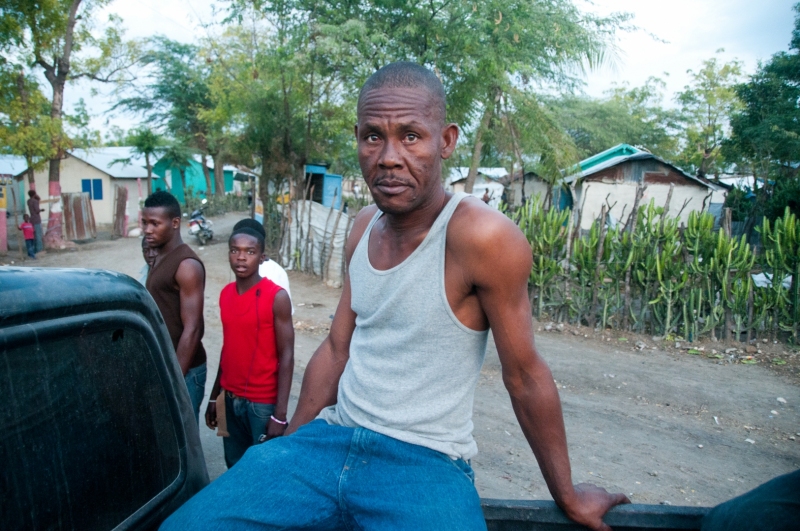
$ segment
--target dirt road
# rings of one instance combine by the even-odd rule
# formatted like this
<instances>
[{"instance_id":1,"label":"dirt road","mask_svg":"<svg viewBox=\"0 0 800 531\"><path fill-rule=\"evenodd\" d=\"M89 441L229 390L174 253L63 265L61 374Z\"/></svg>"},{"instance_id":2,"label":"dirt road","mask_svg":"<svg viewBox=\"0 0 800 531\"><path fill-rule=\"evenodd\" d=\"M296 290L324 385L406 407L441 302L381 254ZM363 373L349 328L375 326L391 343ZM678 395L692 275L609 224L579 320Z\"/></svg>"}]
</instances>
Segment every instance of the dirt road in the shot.
<instances>
[{"instance_id":1,"label":"dirt road","mask_svg":"<svg viewBox=\"0 0 800 531\"><path fill-rule=\"evenodd\" d=\"M559 331L537 333L537 346L550 365L561 393L575 483L587 481L628 494L634 502L682 505L713 505L750 489L775 476L800 468L800 390L797 379L754 365L721 363L680 352L647 338L644 350L631 349L631 341L605 340L587 330ZM491 340L475 399L474 432L481 452L473 461L478 489L483 498L550 498L537 465L516 422L502 382L501 367ZM340 291L326 287L316 278L290 272L297 330L295 383L291 405L293 409L306 363L326 334ZM234 279L228 267L224 242L239 215L228 215L214 220L217 239L202 249L187 239L207 265L205 346L209 354L208 391L213 383L222 340L217 299L222 286ZM137 278L142 262L138 237L113 241L102 239L77 246L77 250L46 254L36 262L24 261L25 266L99 268L116 270ZM201 435L211 475L215 477L224 472L221 440L203 425ZM15 254L0 258L1 263L20 262Z\"/></svg>"}]
</instances>

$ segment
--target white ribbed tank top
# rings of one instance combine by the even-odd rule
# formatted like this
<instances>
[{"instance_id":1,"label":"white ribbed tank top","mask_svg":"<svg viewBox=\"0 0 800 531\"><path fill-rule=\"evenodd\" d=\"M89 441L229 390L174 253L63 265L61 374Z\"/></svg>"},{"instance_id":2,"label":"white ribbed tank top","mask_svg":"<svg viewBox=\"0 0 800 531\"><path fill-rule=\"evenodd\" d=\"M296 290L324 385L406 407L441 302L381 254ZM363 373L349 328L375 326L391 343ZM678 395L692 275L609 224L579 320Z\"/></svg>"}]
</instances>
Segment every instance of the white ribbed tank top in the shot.
<instances>
[{"instance_id":1,"label":"white ribbed tank top","mask_svg":"<svg viewBox=\"0 0 800 531\"><path fill-rule=\"evenodd\" d=\"M373 268L368 258L368 241L372 228L383 212L377 212L357 245L350 263L351 306L356 315L356 325L350 345L350 356L339 382L337 404L324 409L318 416L331 424L366 428L396 439L430 448L456 458L471 459L478 451L472 435L473 427L472 419L474 392L485 355L488 331L475 331L460 323L447 302L444 280L447 225L459 203L468 194L457 194L449 200L419 247L399 265L384 271Z\"/></svg>"}]
</instances>

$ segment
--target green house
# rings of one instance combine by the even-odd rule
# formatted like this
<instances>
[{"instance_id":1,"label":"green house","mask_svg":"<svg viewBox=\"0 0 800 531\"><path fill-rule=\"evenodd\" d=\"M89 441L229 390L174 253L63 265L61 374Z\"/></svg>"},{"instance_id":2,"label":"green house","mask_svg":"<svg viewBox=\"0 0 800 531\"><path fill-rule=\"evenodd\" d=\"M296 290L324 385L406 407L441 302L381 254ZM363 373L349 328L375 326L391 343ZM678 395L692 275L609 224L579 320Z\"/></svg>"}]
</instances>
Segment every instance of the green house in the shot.
<instances>
[{"instance_id":1,"label":"green house","mask_svg":"<svg viewBox=\"0 0 800 531\"><path fill-rule=\"evenodd\" d=\"M153 190L164 190L168 191L177 198L179 202L184 203L185 201L180 169L176 166L169 164L163 157L153 166L153 173L162 178L153 181ZM211 180L211 192L207 194L206 181L201 163L195 160L190 160L188 166L184 167L185 187L188 193L195 197L208 197L215 194L215 184L213 174L213 168L209 168ZM225 193L233 192L233 180L235 168L226 166L223 171L224 177Z\"/></svg>"}]
</instances>

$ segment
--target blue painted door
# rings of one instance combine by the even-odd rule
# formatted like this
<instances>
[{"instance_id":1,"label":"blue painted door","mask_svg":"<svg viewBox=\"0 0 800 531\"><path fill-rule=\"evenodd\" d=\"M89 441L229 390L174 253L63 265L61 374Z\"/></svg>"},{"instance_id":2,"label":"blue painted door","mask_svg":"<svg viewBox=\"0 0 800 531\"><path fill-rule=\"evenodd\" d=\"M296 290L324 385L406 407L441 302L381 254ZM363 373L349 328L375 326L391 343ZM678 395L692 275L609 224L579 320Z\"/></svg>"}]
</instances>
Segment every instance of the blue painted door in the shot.
<instances>
[{"instance_id":1,"label":"blue painted door","mask_svg":"<svg viewBox=\"0 0 800 531\"><path fill-rule=\"evenodd\" d=\"M328 207L339 208L341 204L342 192L342 175L328 174L324 175L322 205ZM334 196L335 198L335 205L334 202Z\"/></svg>"}]
</instances>

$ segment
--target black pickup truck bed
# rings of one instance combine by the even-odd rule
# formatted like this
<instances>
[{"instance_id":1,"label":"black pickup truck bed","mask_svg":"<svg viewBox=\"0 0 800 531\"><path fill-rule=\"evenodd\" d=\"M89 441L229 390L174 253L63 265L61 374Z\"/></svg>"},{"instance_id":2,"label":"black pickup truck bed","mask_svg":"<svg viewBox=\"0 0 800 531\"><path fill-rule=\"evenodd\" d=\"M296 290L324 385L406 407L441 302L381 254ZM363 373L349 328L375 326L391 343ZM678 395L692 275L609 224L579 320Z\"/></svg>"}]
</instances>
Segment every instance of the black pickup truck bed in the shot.
<instances>
[{"instance_id":1,"label":"black pickup truck bed","mask_svg":"<svg viewBox=\"0 0 800 531\"><path fill-rule=\"evenodd\" d=\"M64 269L0 268L0 391L5 407L0 407L0 493L0 511L4 529L75 529L79 530L152 529L209 481L188 395L161 315L147 291L130 277L109 271ZM483 508L489 531L555 530L580 530L551 502L484 499ZM617 531L698 529L707 508L630 505L613 509L605 519Z\"/></svg>"}]
</instances>

